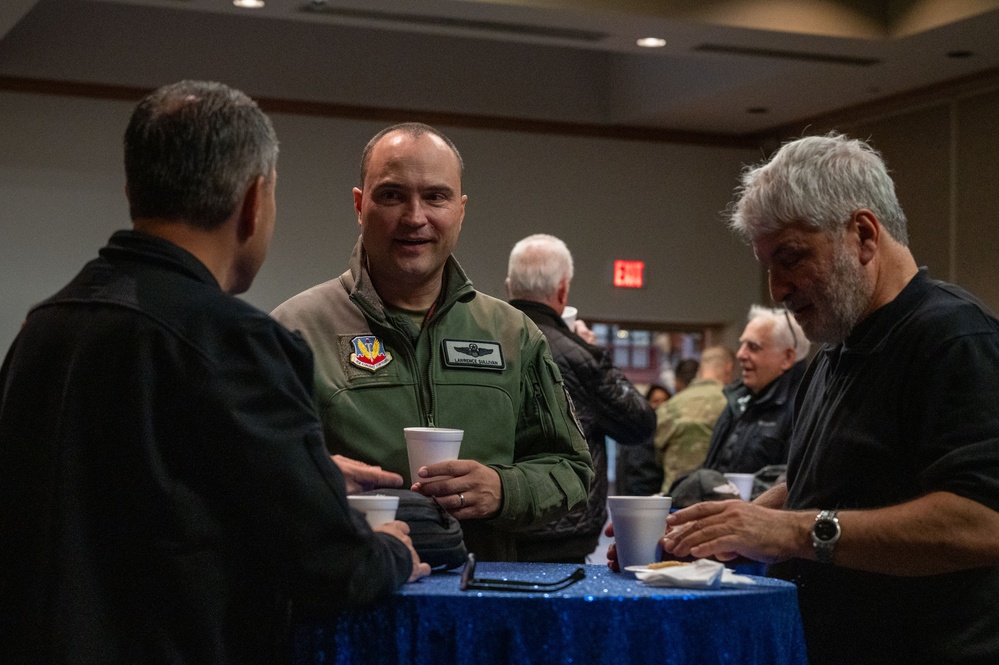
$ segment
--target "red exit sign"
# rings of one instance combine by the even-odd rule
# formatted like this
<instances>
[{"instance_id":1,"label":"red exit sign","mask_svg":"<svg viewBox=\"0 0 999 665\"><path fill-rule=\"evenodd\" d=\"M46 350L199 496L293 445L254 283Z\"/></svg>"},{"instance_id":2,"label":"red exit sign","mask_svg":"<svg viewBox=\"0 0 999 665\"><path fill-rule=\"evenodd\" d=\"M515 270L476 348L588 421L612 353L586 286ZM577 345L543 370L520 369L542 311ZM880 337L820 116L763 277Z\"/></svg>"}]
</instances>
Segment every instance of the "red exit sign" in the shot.
<instances>
[{"instance_id":1,"label":"red exit sign","mask_svg":"<svg viewBox=\"0 0 999 665\"><path fill-rule=\"evenodd\" d=\"M615 287L630 288L639 288L643 287L643 283L644 261L616 260L614 263L614 269L613 282Z\"/></svg>"}]
</instances>

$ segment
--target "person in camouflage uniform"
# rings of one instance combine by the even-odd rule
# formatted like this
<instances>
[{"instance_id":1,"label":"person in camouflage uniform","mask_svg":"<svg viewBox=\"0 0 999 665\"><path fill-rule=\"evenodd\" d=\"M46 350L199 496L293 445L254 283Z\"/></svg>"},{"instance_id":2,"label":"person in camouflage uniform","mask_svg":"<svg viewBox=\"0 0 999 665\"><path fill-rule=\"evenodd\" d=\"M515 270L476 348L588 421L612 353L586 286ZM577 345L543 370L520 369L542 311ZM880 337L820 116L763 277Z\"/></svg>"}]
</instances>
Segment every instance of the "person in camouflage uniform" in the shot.
<instances>
[{"instance_id":1,"label":"person in camouflage uniform","mask_svg":"<svg viewBox=\"0 0 999 665\"><path fill-rule=\"evenodd\" d=\"M723 391L724 386L731 381L735 357L730 350L721 346L712 346L702 352L701 362L697 377L689 386L675 395L657 409L657 428L654 441L657 459L661 464L664 472L662 491L667 492L675 480L681 475L702 465L707 454L715 422L725 408L726 400Z\"/></svg>"}]
</instances>

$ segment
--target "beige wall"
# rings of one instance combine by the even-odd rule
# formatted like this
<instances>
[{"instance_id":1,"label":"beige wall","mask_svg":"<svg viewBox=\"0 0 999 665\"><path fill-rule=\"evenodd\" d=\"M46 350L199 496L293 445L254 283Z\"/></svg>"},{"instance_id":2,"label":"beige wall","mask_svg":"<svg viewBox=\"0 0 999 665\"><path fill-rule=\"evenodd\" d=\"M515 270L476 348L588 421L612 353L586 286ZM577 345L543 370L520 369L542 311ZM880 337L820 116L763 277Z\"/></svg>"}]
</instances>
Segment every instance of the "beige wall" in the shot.
<instances>
[{"instance_id":1,"label":"beige wall","mask_svg":"<svg viewBox=\"0 0 999 665\"><path fill-rule=\"evenodd\" d=\"M999 90L964 101L954 110L957 137L956 190L955 201L956 215L955 280L987 302L995 311L999 311L999 218Z\"/></svg>"},{"instance_id":2,"label":"beige wall","mask_svg":"<svg viewBox=\"0 0 999 665\"><path fill-rule=\"evenodd\" d=\"M577 271L570 298L583 317L636 321L720 324L741 329L747 307L759 297L759 273L750 251L730 234L721 221L743 163L758 156L748 150L442 127L460 147L467 166L464 187L469 197L467 214L456 254L480 290L502 297L508 252L519 238L541 230L563 237L575 255ZM0 348L7 349L30 305L50 295L74 275L116 229L129 226L121 162L121 137L133 103L0 91L0 230ZM343 119L277 114L273 118L281 143L278 192L278 225L270 255L246 299L266 311L310 285L332 278L343 270L358 232L350 194L357 178L357 160L364 144L383 124ZM616 290L610 285L613 259L645 260L647 287L640 290Z\"/></svg>"},{"instance_id":3,"label":"beige wall","mask_svg":"<svg viewBox=\"0 0 999 665\"><path fill-rule=\"evenodd\" d=\"M721 218L744 163L759 161L762 151L441 127L456 141L466 161L465 191L469 194L468 213L456 254L481 290L501 297L508 251L519 237L542 230L564 238L575 255L578 270L570 298L584 317L633 321L726 325L725 342L737 338L750 302L767 302L765 278L747 249L726 230ZM0 350L9 346L29 306L60 288L116 229L128 226L121 161L121 136L133 103L0 91ZM932 275L962 285L999 311L999 281L996 277L999 214L999 91L993 89L934 101L865 120L836 123L835 129L869 140L884 153L909 220L911 246L918 263L929 266ZM358 232L349 191L356 181L356 161L363 144L382 124L342 119L277 114L273 116L282 145L278 193L279 225L268 261L245 299L267 311L292 294L341 272ZM613 289L610 282L613 259L643 259L647 265L647 288L638 291ZM815 122L810 133L830 129Z\"/></svg>"},{"instance_id":4,"label":"beige wall","mask_svg":"<svg viewBox=\"0 0 999 665\"><path fill-rule=\"evenodd\" d=\"M918 264L929 267L931 276L956 283L975 294L995 311L999 311L999 177L999 89L941 98L914 109L887 114L875 119L838 124L835 128L852 136L867 139L883 153L897 186L898 195L909 222L910 246ZM810 132L825 131L831 127L817 127Z\"/></svg>"}]
</instances>

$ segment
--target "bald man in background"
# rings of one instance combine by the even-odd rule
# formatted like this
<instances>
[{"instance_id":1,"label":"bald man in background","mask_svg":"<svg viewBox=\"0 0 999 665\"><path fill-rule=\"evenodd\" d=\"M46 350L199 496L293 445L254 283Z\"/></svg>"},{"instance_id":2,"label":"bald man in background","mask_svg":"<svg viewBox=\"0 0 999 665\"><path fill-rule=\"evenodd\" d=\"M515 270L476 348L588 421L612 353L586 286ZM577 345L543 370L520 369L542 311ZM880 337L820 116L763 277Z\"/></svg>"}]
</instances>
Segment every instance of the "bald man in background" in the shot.
<instances>
[{"instance_id":1,"label":"bald man in background","mask_svg":"<svg viewBox=\"0 0 999 665\"><path fill-rule=\"evenodd\" d=\"M715 423L725 407L726 401L723 389L732 379L734 357L731 351L723 346L710 346L702 352L697 376L691 384L668 400L657 409L657 425L654 443L657 457L660 461L663 469L662 491L667 492L675 480L683 474L701 466L706 457Z\"/></svg>"}]
</instances>

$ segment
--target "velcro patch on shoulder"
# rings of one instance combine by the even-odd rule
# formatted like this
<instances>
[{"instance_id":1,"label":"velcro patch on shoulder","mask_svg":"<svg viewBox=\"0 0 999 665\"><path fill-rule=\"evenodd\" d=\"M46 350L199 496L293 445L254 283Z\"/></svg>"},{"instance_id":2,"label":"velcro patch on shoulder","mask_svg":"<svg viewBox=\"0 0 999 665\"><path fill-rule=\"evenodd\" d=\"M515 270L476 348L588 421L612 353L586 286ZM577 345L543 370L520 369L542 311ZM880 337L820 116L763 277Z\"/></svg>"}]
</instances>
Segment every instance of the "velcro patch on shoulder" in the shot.
<instances>
[{"instance_id":1,"label":"velcro patch on shoulder","mask_svg":"<svg viewBox=\"0 0 999 665\"><path fill-rule=\"evenodd\" d=\"M505 362L500 343L491 341L463 340L444 339L442 343L443 361L446 367L476 369L499 370L505 369Z\"/></svg>"}]
</instances>

